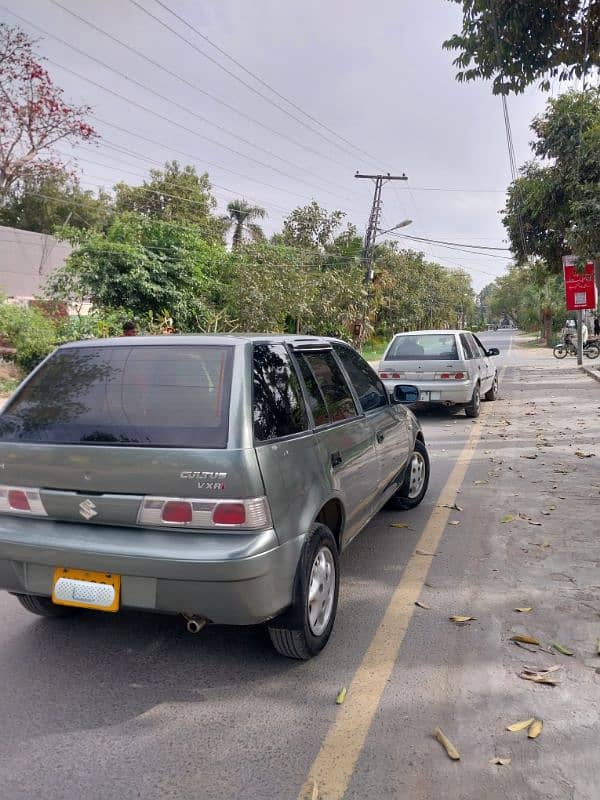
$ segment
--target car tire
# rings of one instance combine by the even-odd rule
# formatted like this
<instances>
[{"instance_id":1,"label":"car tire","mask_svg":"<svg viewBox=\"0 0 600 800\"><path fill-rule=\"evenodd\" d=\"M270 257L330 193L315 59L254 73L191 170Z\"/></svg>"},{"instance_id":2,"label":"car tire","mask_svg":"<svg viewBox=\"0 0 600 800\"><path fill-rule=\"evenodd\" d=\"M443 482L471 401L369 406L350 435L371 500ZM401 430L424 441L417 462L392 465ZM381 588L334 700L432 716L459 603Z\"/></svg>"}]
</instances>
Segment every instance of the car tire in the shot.
<instances>
[{"instance_id":1,"label":"car tire","mask_svg":"<svg viewBox=\"0 0 600 800\"><path fill-rule=\"evenodd\" d=\"M403 482L398 490L387 503L387 507L396 510L409 510L420 504L426 494L430 475L430 463L428 454L425 444L418 438L415 442L413 451L406 468Z\"/></svg>"},{"instance_id":2,"label":"car tire","mask_svg":"<svg viewBox=\"0 0 600 800\"><path fill-rule=\"evenodd\" d=\"M481 401L480 386L481 385L477 384L474 390L473 395L469 404L465 406L465 413L467 417L471 418L475 418L479 417L481 410Z\"/></svg>"},{"instance_id":3,"label":"car tire","mask_svg":"<svg viewBox=\"0 0 600 800\"><path fill-rule=\"evenodd\" d=\"M495 373L492 385L490 389L486 392L484 396L486 401L496 401L498 394L498 377L497 373Z\"/></svg>"},{"instance_id":4,"label":"car tire","mask_svg":"<svg viewBox=\"0 0 600 800\"><path fill-rule=\"evenodd\" d=\"M279 617L268 624L269 635L272 643L277 652L286 657L302 660L307 660L318 654L325 646L331 634L336 615L339 591L339 563L338 546L330 529L321 524L315 524L311 530L303 548L297 569L294 590L294 599L291 607Z\"/></svg>"},{"instance_id":5,"label":"car tire","mask_svg":"<svg viewBox=\"0 0 600 800\"><path fill-rule=\"evenodd\" d=\"M50 598L33 595L21 594L16 595L17 599L26 610L36 615L48 618L62 618L74 615L77 611L76 608L54 604Z\"/></svg>"}]
</instances>

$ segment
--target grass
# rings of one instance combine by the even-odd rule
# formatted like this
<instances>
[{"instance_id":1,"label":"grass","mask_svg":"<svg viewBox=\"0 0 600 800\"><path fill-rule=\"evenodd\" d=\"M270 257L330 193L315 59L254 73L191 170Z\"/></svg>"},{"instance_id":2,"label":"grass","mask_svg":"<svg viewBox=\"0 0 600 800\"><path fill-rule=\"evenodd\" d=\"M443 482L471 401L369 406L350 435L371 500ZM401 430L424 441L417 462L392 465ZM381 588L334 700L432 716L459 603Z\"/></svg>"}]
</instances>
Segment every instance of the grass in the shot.
<instances>
[{"instance_id":1,"label":"grass","mask_svg":"<svg viewBox=\"0 0 600 800\"><path fill-rule=\"evenodd\" d=\"M11 394L21 382L23 375L21 371L14 363L0 359L0 395L6 396Z\"/></svg>"},{"instance_id":2,"label":"grass","mask_svg":"<svg viewBox=\"0 0 600 800\"><path fill-rule=\"evenodd\" d=\"M387 342L386 344L376 345L366 345L361 352L364 359L368 361L375 361L381 359L385 350L387 346Z\"/></svg>"}]
</instances>

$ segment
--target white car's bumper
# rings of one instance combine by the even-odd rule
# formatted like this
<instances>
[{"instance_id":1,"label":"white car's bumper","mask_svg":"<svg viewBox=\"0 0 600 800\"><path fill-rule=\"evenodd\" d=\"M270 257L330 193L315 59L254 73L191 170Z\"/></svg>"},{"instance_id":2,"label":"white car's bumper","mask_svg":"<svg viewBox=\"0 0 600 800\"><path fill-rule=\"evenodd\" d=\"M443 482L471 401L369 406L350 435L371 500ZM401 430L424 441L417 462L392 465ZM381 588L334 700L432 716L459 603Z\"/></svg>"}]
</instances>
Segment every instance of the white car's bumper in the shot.
<instances>
[{"instance_id":1,"label":"white car's bumper","mask_svg":"<svg viewBox=\"0 0 600 800\"><path fill-rule=\"evenodd\" d=\"M473 395L473 384L471 380L433 381L418 381L410 380L402 381L397 379L389 380L382 381L389 393L392 393L396 385L403 383L409 384L415 386L419 389L419 402L427 402L447 404L466 404L470 402Z\"/></svg>"}]
</instances>

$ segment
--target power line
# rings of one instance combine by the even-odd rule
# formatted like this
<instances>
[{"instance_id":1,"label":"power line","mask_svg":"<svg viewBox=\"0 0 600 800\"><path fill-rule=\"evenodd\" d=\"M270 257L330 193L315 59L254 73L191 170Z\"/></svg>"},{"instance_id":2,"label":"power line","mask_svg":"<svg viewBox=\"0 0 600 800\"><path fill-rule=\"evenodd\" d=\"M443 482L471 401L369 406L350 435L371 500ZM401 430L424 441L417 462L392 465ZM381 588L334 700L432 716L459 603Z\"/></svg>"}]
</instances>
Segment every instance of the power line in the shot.
<instances>
[{"instance_id":1,"label":"power line","mask_svg":"<svg viewBox=\"0 0 600 800\"><path fill-rule=\"evenodd\" d=\"M245 81L213 58L167 23L145 8L136 0L128 0L145 14L153 19L213 64L271 105L277 108L283 113L295 121L332 145L352 156L356 157L354 153L350 153L347 149L338 143L332 140L297 116L293 114L276 102ZM191 29L191 24L184 22L187 27Z\"/></svg>"},{"instance_id":2,"label":"power line","mask_svg":"<svg viewBox=\"0 0 600 800\"><path fill-rule=\"evenodd\" d=\"M376 162L379 160L376 157L359 147L313 116L281 93L237 60L222 48L217 45L188 21L175 12L170 8L161 0L155 0L156 3L175 17L215 49L247 74L253 78L259 83L285 102L324 129L361 154L366 156Z\"/></svg>"},{"instance_id":3,"label":"power line","mask_svg":"<svg viewBox=\"0 0 600 800\"><path fill-rule=\"evenodd\" d=\"M456 251L468 253L472 255L477 255L484 256L488 258L493 258L505 261L511 261L514 259L501 256L495 254L482 252L477 250L465 250L463 247L443 244L437 244L434 246ZM407 239L427 244L435 244L434 240L411 237L401 234L391 233L390 235L398 238Z\"/></svg>"},{"instance_id":4,"label":"power line","mask_svg":"<svg viewBox=\"0 0 600 800\"><path fill-rule=\"evenodd\" d=\"M467 243L454 242L416 236L407 234L402 234L403 237L408 239L442 245L450 245L465 248L477 248L480 250L491 250L507 252L511 252L511 248L484 246L486 245L465 244Z\"/></svg>"}]
</instances>

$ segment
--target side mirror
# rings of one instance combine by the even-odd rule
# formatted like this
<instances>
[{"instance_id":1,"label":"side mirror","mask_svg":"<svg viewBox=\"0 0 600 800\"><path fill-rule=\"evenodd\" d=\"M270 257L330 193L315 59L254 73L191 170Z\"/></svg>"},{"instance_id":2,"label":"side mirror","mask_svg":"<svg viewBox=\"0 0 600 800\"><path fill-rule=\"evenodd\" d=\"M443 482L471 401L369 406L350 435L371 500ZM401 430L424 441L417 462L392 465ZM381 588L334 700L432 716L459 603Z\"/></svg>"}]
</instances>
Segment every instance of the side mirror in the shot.
<instances>
[{"instance_id":1,"label":"side mirror","mask_svg":"<svg viewBox=\"0 0 600 800\"><path fill-rule=\"evenodd\" d=\"M497 356L501 353L500 352L498 348L491 348L487 350L487 355L490 356Z\"/></svg>"},{"instance_id":2,"label":"side mirror","mask_svg":"<svg viewBox=\"0 0 600 800\"><path fill-rule=\"evenodd\" d=\"M419 398L419 390L416 386L410 385L399 384L394 387L392 395L393 402L397 404L412 404L418 402Z\"/></svg>"}]
</instances>

